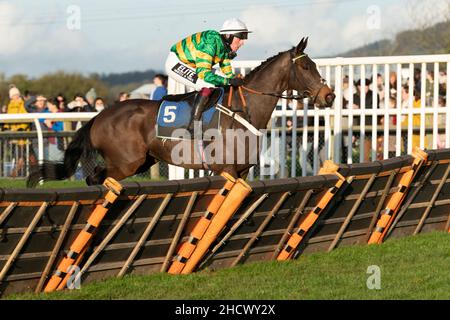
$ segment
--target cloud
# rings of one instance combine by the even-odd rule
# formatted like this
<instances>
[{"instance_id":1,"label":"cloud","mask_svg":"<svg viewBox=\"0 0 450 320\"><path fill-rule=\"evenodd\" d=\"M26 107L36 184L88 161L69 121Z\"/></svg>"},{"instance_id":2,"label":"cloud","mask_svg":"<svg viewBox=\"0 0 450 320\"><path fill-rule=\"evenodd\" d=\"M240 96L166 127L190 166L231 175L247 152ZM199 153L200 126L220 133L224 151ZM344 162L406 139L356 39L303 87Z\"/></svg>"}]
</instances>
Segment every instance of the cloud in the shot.
<instances>
[{"instance_id":1,"label":"cloud","mask_svg":"<svg viewBox=\"0 0 450 320\"><path fill-rule=\"evenodd\" d=\"M64 22L64 16L61 17L61 11L55 11L57 8L47 10L45 16L30 15L25 9L6 2L0 2L0 10L1 14L0 27L0 56L6 63L5 70L0 71L29 73L26 70L38 69L42 69L40 65L45 63L47 68L61 60L69 60L73 58L82 57L86 46L89 42L82 32L72 31L68 29ZM52 17L58 17L57 20L52 21Z\"/></svg>"},{"instance_id":2,"label":"cloud","mask_svg":"<svg viewBox=\"0 0 450 320\"><path fill-rule=\"evenodd\" d=\"M307 12L303 10L293 9L285 10L285 9L272 6L266 6L250 7L241 13L241 18L254 32L248 41L249 47L255 48L260 50L269 51L274 48L277 50L285 50L292 46L297 44L302 37L306 36L310 36L310 40L315 43L314 49L309 49L317 52L317 48L322 47L319 42L323 40L319 36L326 28L335 26L335 23L329 19L321 21L323 25L317 24L321 27L312 27L311 20L317 17L321 17L323 12L329 6L325 5L323 6L315 7Z\"/></svg>"},{"instance_id":3,"label":"cloud","mask_svg":"<svg viewBox=\"0 0 450 320\"><path fill-rule=\"evenodd\" d=\"M45 5L32 8L19 3L0 1L0 59L2 63L0 71L9 75L20 72L33 76L60 69L83 72L116 72L151 68L162 69L169 49L173 43L190 33L221 24L221 18L216 15L207 16L203 19L211 20L207 27L202 19L180 16L161 19L97 23L83 22L84 17L90 18L98 16L98 12L103 12L101 6L85 5L81 8L81 30L69 30L66 25L67 5L58 0L47 0ZM421 1L415 0L384 3L379 5L380 29L368 28L367 23L371 16L367 10L375 1L355 1L337 2L318 0L314 5L295 4L289 5L280 4L249 6L237 15L254 31L250 36L244 48L240 50L238 59L242 60L255 59L260 60L296 45L302 37L309 36L308 52L312 57L333 56L359 46L385 38L392 38L397 31L416 26L423 22L436 22L444 18L444 14L448 13L447 0Z\"/></svg>"},{"instance_id":4,"label":"cloud","mask_svg":"<svg viewBox=\"0 0 450 320\"><path fill-rule=\"evenodd\" d=\"M350 4L354 7L349 11L349 5L345 5L335 2L322 3L316 5L289 10L285 8L274 6L260 6L256 8L249 8L241 13L241 17L255 32L248 41L248 51L273 54L278 51L288 49L290 45L295 45L302 36L309 35L310 39L307 51L313 56L332 56L366 44L387 38L393 38L397 32L407 29L417 27L421 24L432 24L444 20L448 14L448 0L419 1L418 2L404 1L383 5L363 4ZM438 13L434 8L439 8Z\"/></svg>"},{"instance_id":5,"label":"cloud","mask_svg":"<svg viewBox=\"0 0 450 320\"><path fill-rule=\"evenodd\" d=\"M16 28L14 24L21 20L20 12L15 6L7 2L0 2L0 14L1 12L0 21L0 55L10 55L15 53L19 51L25 45L26 28Z\"/></svg>"},{"instance_id":6,"label":"cloud","mask_svg":"<svg viewBox=\"0 0 450 320\"><path fill-rule=\"evenodd\" d=\"M307 51L313 56L327 56L346 51L358 45L364 44L368 37L368 33L373 34L366 28L366 12L362 11L354 10L354 15L346 19L338 14L339 4L331 3L322 3L316 6L307 7L307 11L300 8L288 10L273 6L258 7L258 10L251 8L242 12L241 17L255 33L251 37L248 41L249 50L254 50L260 52L277 53L273 51L287 50L290 46L296 45L302 36L309 36L309 45ZM333 12L337 14L329 14ZM373 38L369 34L369 38Z\"/></svg>"},{"instance_id":7,"label":"cloud","mask_svg":"<svg viewBox=\"0 0 450 320\"><path fill-rule=\"evenodd\" d=\"M148 69L159 65L162 69L172 41L169 36L165 40L142 38L142 33L131 33L127 30L123 30L120 22L116 24L88 23L82 20L92 14L89 7L81 7L81 29L70 30L67 26L67 18L71 15L67 11L67 5L54 1L43 9L30 10L27 7L0 1L0 59L2 63L0 67L0 73L4 73L8 76L17 73L22 73L31 76L37 76L43 73L61 70L89 73L94 72L122 72L126 71Z\"/></svg>"}]
</instances>

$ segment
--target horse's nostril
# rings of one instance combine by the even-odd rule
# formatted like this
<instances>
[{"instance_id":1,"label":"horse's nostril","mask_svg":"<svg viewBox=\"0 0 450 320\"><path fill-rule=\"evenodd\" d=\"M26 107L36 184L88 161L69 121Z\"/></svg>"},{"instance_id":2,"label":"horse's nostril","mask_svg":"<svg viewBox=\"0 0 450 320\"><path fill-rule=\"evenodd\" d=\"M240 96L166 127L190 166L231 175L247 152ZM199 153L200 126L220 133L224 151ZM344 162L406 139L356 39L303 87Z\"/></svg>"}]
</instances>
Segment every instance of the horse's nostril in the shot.
<instances>
[{"instance_id":1,"label":"horse's nostril","mask_svg":"<svg viewBox=\"0 0 450 320\"><path fill-rule=\"evenodd\" d=\"M328 104L332 104L335 98L335 94L331 93L330 93L326 95L325 99L327 103Z\"/></svg>"}]
</instances>

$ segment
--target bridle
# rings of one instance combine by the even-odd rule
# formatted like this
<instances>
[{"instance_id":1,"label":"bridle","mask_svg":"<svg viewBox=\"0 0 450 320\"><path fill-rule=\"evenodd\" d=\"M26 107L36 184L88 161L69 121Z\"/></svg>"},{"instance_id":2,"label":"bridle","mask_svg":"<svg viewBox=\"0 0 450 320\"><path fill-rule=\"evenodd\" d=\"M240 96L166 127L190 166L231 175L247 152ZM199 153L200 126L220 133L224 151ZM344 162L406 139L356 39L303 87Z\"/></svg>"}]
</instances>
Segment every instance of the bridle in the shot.
<instances>
[{"instance_id":1,"label":"bridle","mask_svg":"<svg viewBox=\"0 0 450 320\"><path fill-rule=\"evenodd\" d=\"M292 67L290 68L290 72L288 81L288 85L292 88L291 82L292 74L294 77L298 84L300 82L298 76L297 77L296 65L296 61L299 60L304 57L308 57L308 55L304 53L302 53L296 57L292 57L291 59L292 63ZM326 84L326 80L322 78L320 79L321 85L317 90L313 96L310 91L306 89L306 90L302 91L301 97L302 95L303 97L304 98L313 98L312 100L312 104L314 105L316 101L319 94L323 88L327 86Z\"/></svg>"},{"instance_id":2,"label":"bridle","mask_svg":"<svg viewBox=\"0 0 450 320\"><path fill-rule=\"evenodd\" d=\"M304 90L299 94L294 94L286 95L278 93L270 92L263 92L249 88L245 86L240 86L239 88L241 99L245 108L246 105L245 100L242 94L241 88L246 91L254 94L271 96L283 99L301 100L305 98L312 98L312 104L315 104L318 96L323 88L327 86L325 79L321 78L321 85L313 96L309 90ZM307 54L303 53L295 57L291 57L292 64L290 68L289 75L288 83L289 87L293 87L291 84L291 79L294 78L299 83L299 79L296 70L296 61L304 57L307 57ZM230 96L232 93L232 87L230 87Z\"/></svg>"}]
</instances>

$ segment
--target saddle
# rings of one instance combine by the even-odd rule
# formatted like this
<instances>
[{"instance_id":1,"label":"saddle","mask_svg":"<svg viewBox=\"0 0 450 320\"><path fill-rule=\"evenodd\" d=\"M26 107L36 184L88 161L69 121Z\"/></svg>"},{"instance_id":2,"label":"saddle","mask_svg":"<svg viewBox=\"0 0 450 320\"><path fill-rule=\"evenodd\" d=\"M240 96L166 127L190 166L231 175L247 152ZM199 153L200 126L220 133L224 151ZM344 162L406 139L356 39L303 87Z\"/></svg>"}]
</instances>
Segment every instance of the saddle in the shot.
<instances>
[{"instance_id":1,"label":"saddle","mask_svg":"<svg viewBox=\"0 0 450 320\"><path fill-rule=\"evenodd\" d=\"M186 140L174 135L175 130L180 129L187 129L193 115L193 107L198 91L173 95L167 95L162 98L157 118L156 133L157 137L160 138L172 140ZM219 129L220 121L220 113L215 107L217 103L222 103L224 92L224 88L215 88L209 97L201 117L202 123L202 132L212 128ZM207 142L209 139L205 139Z\"/></svg>"}]
</instances>

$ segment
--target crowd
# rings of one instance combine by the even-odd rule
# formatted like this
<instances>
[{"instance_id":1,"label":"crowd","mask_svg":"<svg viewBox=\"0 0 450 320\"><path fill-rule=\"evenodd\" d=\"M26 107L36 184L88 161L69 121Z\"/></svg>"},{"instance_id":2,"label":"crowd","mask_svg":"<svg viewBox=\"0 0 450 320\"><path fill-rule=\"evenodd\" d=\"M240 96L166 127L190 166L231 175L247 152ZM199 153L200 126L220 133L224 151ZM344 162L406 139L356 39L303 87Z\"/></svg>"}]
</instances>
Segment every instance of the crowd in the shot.
<instances>
[{"instance_id":1,"label":"crowd","mask_svg":"<svg viewBox=\"0 0 450 320\"><path fill-rule=\"evenodd\" d=\"M360 79L354 83L353 90L350 88L348 75L343 78L343 106L347 108L351 107L355 109L360 108L362 95L365 97L365 108L371 109L373 101L373 94L376 85L377 96L376 99L378 108L384 108L386 103L385 98L385 87L384 78L381 74L377 74L376 80L376 84L372 84L372 79L365 79L365 91L363 95L362 90L361 79ZM415 69L414 72L413 84L414 96L418 99L420 99L422 85L425 85L425 106L432 106L433 102L434 82L435 77L433 71L427 71L426 79L424 84L422 84L421 73L421 69ZM446 72L442 71L439 73L438 84L439 103L445 106L445 101L447 77ZM389 99L396 99L397 93L397 72L390 72L389 77L389 94L388 92ZM400 84L402 101L402 108L408 107L409 81L410 80L406 79ZM349 105L351 95L353 95L353 106Z\"/></svg>"},{"instance_id":2,"label":"crowd","mask_svg":"<svg viewBox=\"0 0 450 320\"><path fill-rule=\"evenodd\" d=\"M92 88L84 94L80 93L75 94L69 101L63 93L59 93L52 97L46 96L40 93L35 93L28 91L23 92L12 83L9 88L9 100L6 104L1 106L0 113L14 114L37 113L80 112L100 112L108 108L106 101L102 97L98 96L94 88ZM48 138L45 139L44 152L44 159L53 161L61 159L67 142L61 137L56 134L52 136L51 132L58 132L76 130L81 126L81 122L70 122L54 121L47 119L39 119L41 130L46 131ZM24 157L28 156L29 163L32 165L36 163L37 139L33 138L28 140L20 138L10 140L10 148L11 158L14 159L15 166L10 175L16 176L23 171L25 162ZM167 80L167 76L160 74L156 74L153 80L155 89L149 98L155 100L159 100L167 94L166 84ZM36 131L35 123L0 123L0 131L20 132L21 131ZM117 98L118 102L130 99L130 93L126 92L121 92Z\"/></svg>"},{"instance_id":3,"label":"crowd","mask_svg":"<svg viewBox=\"0 0 450 320\"><path fill-rule=\"evenodd\" d=\"M361 124L361 118L358 114L353 116L352 146L348 149L348 117L343 115L341 123L344 134L342 141L343 145L341 162L347 163L347 150L352 153L352 160L359 163L361 143L364 143L364 153L362 157L363 161L372 161L372 118L369 114L375 101L377 109L382 109L386 106L391 109L396 109L399 104L401 111L409 109L410 100L409 81L407 77L400 76L400 91L397 95L398 88L397 83L397 72L389 72L389 85L385 87L384 75L376 74L376 95L374 99L374 85L371 79L366 78L363 87L361 79L354 81L353 86L350 86L348 75L343 77L342 86L342 106L346 109L360 109L363 101L365 109L369 109L365 116L365 139L360 140ZM421 108L423 104L426 108L434 107L435 99L435 76L433 71L427 71L424 84L422 84L421 70L414 69L412 107ZM408 115L402 115L398 122L396 115L392 115L388 118L390 131L388 143L388 157L395 157L397 148L396 129L398 123L402 129L400 150L404 154L407 149L407 135L403 133L408 129ZM447 73L440 70L438 77L438 95L436 100L439 107L446 107L447 83ZM382 161L384 154L384 133L378 130L384 130L384 116L377 116L377 122L378 128L376 158ZM424 143L424 148L431 149L433 145L433 114L427 114L424 119L426 129ZM440 113L438 117L438 125L437 148L445 148L445 114ZM413 132L412 139L412 146L420 146L420 134L421 114L412 115ZM307 153L308 163L312 163L313 155L313 135L308 135ZM325 159L325 144L323 132L319 136L319 153L321 161ZM291 152L292 145L291 136L287 135L287 154ZM293 121L288 117L286 122L287 132L291 131L293 127ZM301 127L303 123L303 116L297 116L297 128ZM276 128L282 126L282 118L277 118L274 124ZM309 117L307 123L310 129L314 124L314 117ZM324 118L319 117L319 127L325 127ZM297 137L297 150L300 150L302 140ZM421 100L422 85L425 91L424 101ZM287 108L292 108L294 101L288 101ZM278 105L276 110L281 110L282 106ZM302 108L300 103L297 108ZM331 126L334 123L331 118ZM389 91L386 96L386 89ZM269 121L269 126L273 124Z\"/></svg>"},{"instance_id":4,"label":"crowd","mask_svg":"<svg viewBox=\"0 0 450 320\"><path fill-rule=\"evenodd\" d=\"M435 76L433 71L426 71L425 83L422 83L421 70L415 68L414 73L412 91L410 93L409 78L404 79L400 85L401 92L397 92L398 88L397 83L397 72L389 72L389 85L385 86L384 78L381 74L377 74L376 83L372 83L372 79L365 79L364 93L362 88L361 79L355 82L352 91L350 86L348 77L344 77L343 82L343 107L357 109L361 108L361 102L364 97L366 109L372 109L374 101L378 109L391 108L397 108L398 104L398 96L400 99L400 107L403 111L409 108L411 94L412 96L412 108L430 107L434 107L434 98ZM446 105L447 79L447 75L444 71L440 71L438 78L438 95L437 97L438 107L443 107ZM420 133L419 129L421 121L421 115L413 115L413 128L412 146L420 146ZM383 159L383 134L378 137L377 159ZM364 156L364 161L369 161L371 152L371 141L368 137L364 143L366 152ZM395 136L389 137L389 153L394 156L396 149ZM425 115L425 128L433 128L433 115ZM425 148L431 148L432 144L432 134L425 134ZM389 127L394 129L398 121L396 115L389 116ZM438 135L438 148L443 148L445 145L445 136L443 133ZM403 115L399 121L402 128L408 128L408 116ZM445 125L445 115L438 116L438 125ZM366 116L366 126L372 126L372 116ZM377 125L383 125L385 120L383 116L377 118ZM406 139L404 139L400 149L406 150ZM354 125L360 125L360 117L354 119ZM421 98L422 86L424 86L425 92L425 96ZM353 104L350 106L351 96L353 96ZM390 91L386 96L386 90ZM376 98L373 97L376 90ZM389 100L385 101L387 96Z\"/></svg>"}]
</instances>

